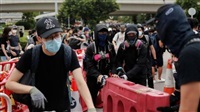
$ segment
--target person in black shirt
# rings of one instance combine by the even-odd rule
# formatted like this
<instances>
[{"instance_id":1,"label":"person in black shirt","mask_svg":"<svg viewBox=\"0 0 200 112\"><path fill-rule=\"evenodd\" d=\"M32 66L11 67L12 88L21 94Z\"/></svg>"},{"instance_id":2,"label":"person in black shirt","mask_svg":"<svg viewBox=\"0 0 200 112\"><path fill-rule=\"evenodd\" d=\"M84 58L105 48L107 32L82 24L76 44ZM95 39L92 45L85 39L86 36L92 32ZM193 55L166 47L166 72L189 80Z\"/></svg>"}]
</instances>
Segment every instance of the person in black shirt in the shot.
<instances>
[{"instance_id":1,"label":"person in black shirt","mask_svg":"<svg viewBox=\"0 0 200 112\"><path fill-rule=\"evenodd\" d=\"M179 112L195 112L200 111L199 107L200 93L200 73L199 69L200 65L200 37L194 33L188 21L183 9L178 5L174 4L168 4L159 8L157 12L155 20L156 20L156 28L160 37L161 41L168 47L172 54L176 56L179 60L178 59L178 64L179 64L177 68L178 76L178 80L179 78L181 89L180 87L181 99Z\"/></svg>"},{"instance_id":2,"label":"person in black shirt","mask_svg":"<svg viewBox=\"0 0 200 112\"><path fill-rule=\"evenodd\" d=\"M147 48L147 74L148 86L152 88L154 88L154 82L153 84L154 74L152 74L152 67L153 65L154 66L155 67L157 63L156 52L152 43L151 38L147 35L144 34L144 27L142 26L138 26L139 35L138 39L142 40L146 46ZM154 64L152 65L151 60L153 63Z\"/></svg>"},{"instance_id":3,"label":"person in black shirt","mask_svg":"<svg viewBox=\"0 0 200 112\"><path fill-rule=\"evenodd\" d=\"M24 85L17 82L23 76L26 71L30 69L33 62L31 62L32 58L32 49L27 50L22 56L16 66L14 70L6 83L6 88L16 93L26 94L30 94L33 105L33 112L51 111L62 112L66 111L70 111L69 97L68 97L66 84L67 74L69 71L66 70L64 62L64 45L61 45L62 42L60 33L61 34L62 30L58 22L55 18L51 17L44 17L39 20L36 25L38 36L42 38L42 44L39 57L39 61L37 69L35 73L35 86ZM83 78L82 71L78 62L77 57L75 53L71 48L72 54L71 64L69 70L72 71L73 77L75 78L79 91L83 98L89 110L96 112L89 91L85 82Z\"/></svg>"},{"instance_id":4,"label":"person in black shirt","mask_svg":"<svg viewBox=\"0 0 200 112\"><path fill-rule=\"evenodd\" d=\"M1 61L11 60L9 59L11 59L9 49L6 48L8 47L10 42L9 41L9 37L11 33L11 28L7 27L5 28L4 29L1 39L0 37L1 51L0 50Z\"/></svg>"},{"instance_id":5,"label":"person in black shirt","mask_svg":"<svg viewBox=\"0 0 200 112\"><path fill-rule=\"evenodd\" d=\"M146 66L147 56L147 48L142 41L138 39L138 33L137 26L135 25L128 25L125 32L125 41L122 43L121 44L118 50L118 52L116 58L116 68L122 67L126 73L126 74L123 75L122 78L127 79L128 77L128 80L133 82L136 83L146 86L146 80L147 70ZM117 71L113 71L114 74L118 74Z\"/></svg>"},{"instance_id":6,"label":"person in black shirt","mask_svg":"<svg viewBox=\"0 0 200 112\"><path fill-rule=\"evenodd\" d=\"M113 56L108 44L108 30L105 24L97 24L95 28L94 37L95 35L95 42L89 45L86 51L86 53L84 61L84 69L86 70L87 74L86 73L87 79L87 84L89 88L90 92L92 96L93 102L95 105L98 92L104 85L105 84L105 80L109 75L112 69L113 58L111 57Z\"/></svg>"}]
</instances>

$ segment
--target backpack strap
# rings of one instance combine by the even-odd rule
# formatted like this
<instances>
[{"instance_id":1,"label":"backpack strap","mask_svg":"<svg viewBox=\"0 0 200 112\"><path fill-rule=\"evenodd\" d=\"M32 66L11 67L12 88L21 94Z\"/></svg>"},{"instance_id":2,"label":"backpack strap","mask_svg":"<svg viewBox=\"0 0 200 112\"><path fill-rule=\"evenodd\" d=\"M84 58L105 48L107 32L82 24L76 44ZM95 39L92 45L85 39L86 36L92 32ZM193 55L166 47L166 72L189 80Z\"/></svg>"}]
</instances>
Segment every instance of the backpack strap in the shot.
<instances>
[{"instance_id":1,"label":"backpack strap","mask_svg":"<svg viewBox=\"0 0 200 112\"><path fill-rule=\"evenodd\" d=\"M69 73L69 72L71 64L72 55L72 51L71 47L68 46L64 44L61 45L64 46L64 58L63 56L64 60L65 67L67 70L67 75L66 73L67 77L66 82L67 84L68 94L70 105L72 100L71 97L70 83L71 83L69 79L69 75L68 77Z\"/></svg>"},{"instance_id":2,"label":"backpack strap","mask_svg":"<svg viewBox=\"0 0 200 112\"><path fill-rule=\"evenodd\" d=\"M41 48L41 45L37 45L33 47L32 52L32 58L31 71L32 81L33 79L32 84L33 85L35 85L35 73L37 69L39 61L40 52Z\"/></svg>"},{"instance_id":3,"label":"backpack strap","mask_svg":"<svg viewBox=\"0 0 200 112\"><path fill-rule=\"evenodd\" d=\"M150 40L148 35L144 35L147 42L147 46L149 46L149 40Z\"/></svg>"},{"instance_id":4,"label":"backpack strap","mask_svg":"<svg viewBox=\"0 0 200 112\"><path fill-rule=\"evenodd\" d=\"M71 47L70 47L66 45L62 44L63 47L64 45L64 59L65 63L64 61L66 68L67 66L67 70L68 72L71 64L72 52L72 51Z\"/></svg>"}]
</instances>

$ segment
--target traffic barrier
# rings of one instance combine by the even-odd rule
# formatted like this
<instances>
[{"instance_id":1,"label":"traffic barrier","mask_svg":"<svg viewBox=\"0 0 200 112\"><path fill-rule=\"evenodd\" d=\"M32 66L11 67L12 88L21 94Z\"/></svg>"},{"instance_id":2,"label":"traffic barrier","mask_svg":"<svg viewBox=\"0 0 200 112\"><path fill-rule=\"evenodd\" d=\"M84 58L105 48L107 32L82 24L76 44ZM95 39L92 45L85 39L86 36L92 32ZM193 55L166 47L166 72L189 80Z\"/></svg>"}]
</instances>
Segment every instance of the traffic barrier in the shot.
<instances>
[{"instance_id":1,"label":"traffic barrier","mask_svg":"<svg viewBox=\"0 0 200 112\"><path fill-rule=\"evenodd\" d=\"M102 108L103 107L102 94L101 90L99 90L98 95L96 100L96 104L95 107L100 108Z\"/></svg>"},{"instance_id":2,"label":"traffic barrier","mask_svg":"<svg viewBox=\"0 0 200 112\"><path fill-rule=\"evenodd\" d=\"M0 62L0 72L1 70L0 77L0 91L1 93L5 93L5 89L4 86L8 78L14 69L15 65L15 63L19 60L14 60L12 61ZM1 103L1 107L0 110L3 110L3 112L6 112L6 105L7 107L6 102L2 96L0 99Z\"/></svg>"},{"instance_id":3,"label":"traffic barrier","mask_svg":"<svg viewBox=\"0 0 200 112\"><path fill-rule=\"evenodd\" d=\"M166 93L161 91L156 90L128 81L118 78L109 78L106 80L106 84L103 88L103 111L106 112L157 112L157 107L162 107L169 106L169 94Z\"/></svg>"},{"instance_id":4,"label":"traffic barrier","mask_svg":"<svg viewBox=\"0 0 200 112\"><path fill-rule=\"evenodd\" d=\"M72 89L71 94L72 99L71 104L71 111L74 112L82 112L82 107L80 103L80 97L76 83L73 77L71 83L72 83L71 86Z\"/></svg>"},{"instance_id":5,"label":"traffic barrier","mask_svg":"<svg viewBox=\"0 0 200 112\"><path fill-rule=\"evenodd\" d=\"M2 108L0 108L1 109L3 110L0 110L0 111L4 110L5 111L6 110L8 112L12 112L12 108L11 101L9 97L9 96L4 93L0 93L0 97L3 99L5 99L6 103L6 105L3 105ZM7 107L7 108L6 109L6 107Z\"/></svg>"},{"instance_id":6,"label":"traffic barrier","mask_svg":"<svg viewBox=\"0 0 200 112\"><path fill-rule=\"evenodd\" d=\"M171 94L173 93L175 89L175 85L174 80L172 68L172 62L170 58L168 61L166 72L166 75L164 88L164 92Z\"/></svg>"}]
</instances>

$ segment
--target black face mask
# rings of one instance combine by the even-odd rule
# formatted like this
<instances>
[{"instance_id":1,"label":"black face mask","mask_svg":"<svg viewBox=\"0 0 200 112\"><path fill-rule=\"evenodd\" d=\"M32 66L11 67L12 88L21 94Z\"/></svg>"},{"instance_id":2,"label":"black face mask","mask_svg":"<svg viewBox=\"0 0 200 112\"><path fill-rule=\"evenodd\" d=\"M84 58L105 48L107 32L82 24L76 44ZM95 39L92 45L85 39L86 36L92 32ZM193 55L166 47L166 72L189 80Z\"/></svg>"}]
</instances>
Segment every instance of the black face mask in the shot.
<instances>
[{"instance_id":1,"label":"black face mask","mask_svg":"<svg viewBox=\"0 0 200 112\"><path fill-rule=\"evenodd\" d=\"M128 36L127 39L131 47L132 46L133 46L135 42L136 38L137 37Z\"/></svg>"}]
</instances>

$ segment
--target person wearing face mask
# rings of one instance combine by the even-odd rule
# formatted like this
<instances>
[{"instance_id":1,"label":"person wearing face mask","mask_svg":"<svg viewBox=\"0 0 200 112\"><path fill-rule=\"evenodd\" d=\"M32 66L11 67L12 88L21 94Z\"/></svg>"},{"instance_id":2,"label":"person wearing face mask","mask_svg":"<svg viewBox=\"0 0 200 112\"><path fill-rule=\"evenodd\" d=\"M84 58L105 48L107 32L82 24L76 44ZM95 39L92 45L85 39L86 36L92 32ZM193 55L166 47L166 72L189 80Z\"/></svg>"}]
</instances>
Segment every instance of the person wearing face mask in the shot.
<instances>
[{"instance_id":1,"label":"person wearing face mask","mask_svg":"<svg viewBox=\"0 0 200 112\"><path fill-rule=\"evenodd\" d=\"M180 105L179 112L200 112L200 107L199 103L200 97L200 73L199 69L200 65L200 42L199 35L196 35L192 28L191 27L187 19L185 12L179 5L175 4L165 4L157 10L157 13L155 17L156 27L158 34L159 35L162 42L164 43L174 56L178 58L178 66L177 70L178 74L178 78L180 82L180 94L181 92Z\"/></svg>"},{"instance_id":2,"label":"person wearing face mask","mask_svg":"<svg viewBox=\"0 0 200 112\"><path fill-rule=\"evenodd\" d=\"M125 36L125 25L121 25L120 28L120 32L116 33L112 41L113 46L114 46L115 51L116 55L120 44L124 42Z\"/></svg>"},{"instance_id":3,"label":"person wearing face mask","mask_svg":"<svg viewBox=\"0 0 200 112\"><path fill-rule=\"evenodd\" d=\"M112 66L113 61L112 54L111 50L108 44L108 30L105 24L97 24L95 28L94 37L95 35L95 42L89 45L86 51L86 53L84 61L84 68L87 73L86 75L87 77L87 84L89 88L91 95L92 95L93 103L96 104L96 100L98 92L105 84L106 79L110 73Z\"/></svg>"},{"instance_id":4,"label":"person wearing face mask","mask_svg":"<svg viewBox=\"0 0 200 112\"><path fill-rule=\"evenodd\" d=\"M17 34L17 29L13 28L11 32L12 32L12 33L9 38L10 44L10 46L11 58L18 57L19 57L21 52L22 52L22 47L21 47L19 38Z\"/></svg>"},{"instance_id":5,"label":"person wearing face mask","mask_svg":"<svg viewBox=\"0 0 200 112\"><path fill-rule=\"evenodd\" d=\"M74 29L73 34L68 40L69 42L69 46L73 49L80 49L82 43L86 41L86 38L82 36L79 36L78 31L78 29Z\"/></svg>"},{"instance_id":6,"label":"person wearing face mask","mask_svg":"<svg viewBox=\"0 0 200 112\"><path fill-rule=\"evenodd\" d=\"M147 62L147 74L148 86L152 88L154 88L153 77L151 63L152 58L154 63L153 65L154 67L157 66L157 62L156 58L157 60L156 56L156 52L153 45L151 40L149 36L144 34L144 27L140 25L138 25L139 38L138 39L142 40L146 46L147 48L148 53L147 58L148 59Z\"/></svg>"},{"instance_id":7,"label":"person wearing face mask","mask_svg":"<svg viewBox=\"0 0 200 112\"><path fill-rule=\"evenodd\" d=\"M116 66L117 64L115 71L113 71L114 74L118 74L116 69L120 67L123 68L126 73L119 77L126 79L135 83L140 84L146 86L146 79L147 71L146 67L147 55L147 49L143 42L142 41L138 39L139 33L136 25L128 25L125 32L125 40L124 42L120 44L116 58Z\"/></svg>"},{"instance_id":8,"label":"person wearing face mask","mask_svg":"<svg viewBox=\"0 0 200 112\"><path fill-rule=\"evenodd\" d=\"M71 71L78 87L78 89L88 108L88 112L97 112L93 105L91 96L89 91L87 85L83 79L82 70L80 66L75 52L69 47L63 44L62 45L61 34L62 30L58 21L53 17L44 17L37 21L36 28L38 36L40 37L43 44L35 47L40 47L40 50L38 66L35 72L35 86L25 85L18 82L23 75L25 75L26 71L30 69L32 64L36 63L32 61L32 55L33 49L30 49L25 52L20 59L8 80L6 83L6 88L16 93L26 94L30 94L32 102L32 108L31 112L55 111L58 112L70 112L70 101L67 90L68 91L66 83L67 76L69 71ZM64 55L64 48L68 47L68 51L71 50L71 59L70 68L66 68L65 63Z\"/></svg>"},{"instance_id":9,"label":"person wearing face mask","mask_svg":"<svg viewBox=\"0 0 200 112\"><path fill-rule=\"evenodd\" d=\"M9 37L11 34L11 28L7 27L5 28L4 29L1 39L0 37L1 50L0 48L1 52L0 50L1 55L0 53L1 57L1 61L11 60L9 59L11 59L10 54L9 48L8 50L7 47L9 47L10 42L9 41Z\"/></svg>"}]
</instances>

